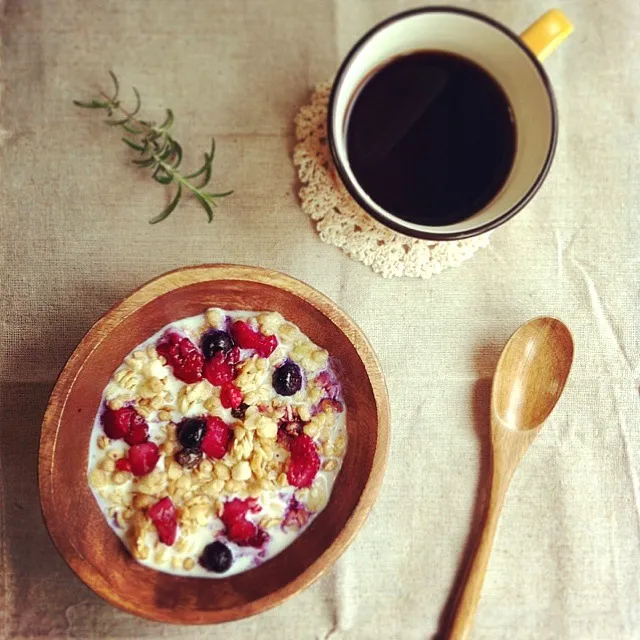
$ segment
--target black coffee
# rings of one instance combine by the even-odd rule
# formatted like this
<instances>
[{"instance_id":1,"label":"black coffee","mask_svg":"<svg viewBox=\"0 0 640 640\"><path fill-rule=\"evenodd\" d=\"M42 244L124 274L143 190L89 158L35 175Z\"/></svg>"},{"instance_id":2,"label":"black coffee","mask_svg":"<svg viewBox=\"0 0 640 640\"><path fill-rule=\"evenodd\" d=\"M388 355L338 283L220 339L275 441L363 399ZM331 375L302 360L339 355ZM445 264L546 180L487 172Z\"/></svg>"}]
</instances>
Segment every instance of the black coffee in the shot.
<instances>
[{"instance_id":1,"label":"black coffee","mask_svg":"<svg viewBox=\"0 0 640 640\"><path fill-rule=\"evenodd\" d=\"M386 210L405 220L425 225L446 225L468 218L490 202L505 183L513 162L516 141L514 120L508 100L497 82L483 69L465 58L442 52L424 51L397 58L373 74L363 85L354 100L347 123L347 153L352 170L359 184L375 202Z\"/></svg>"}]
</instances>

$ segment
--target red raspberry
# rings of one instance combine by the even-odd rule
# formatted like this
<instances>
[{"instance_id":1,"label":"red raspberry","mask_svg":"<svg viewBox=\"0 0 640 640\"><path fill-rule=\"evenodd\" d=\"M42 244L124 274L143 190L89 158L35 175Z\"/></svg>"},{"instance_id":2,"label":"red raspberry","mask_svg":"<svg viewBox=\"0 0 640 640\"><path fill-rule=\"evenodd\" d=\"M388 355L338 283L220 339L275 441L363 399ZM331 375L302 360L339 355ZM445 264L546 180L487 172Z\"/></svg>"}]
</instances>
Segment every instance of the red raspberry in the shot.
<instances>
[{"instance_id":1,"label":"red raspberry","mask_svg":"<svg viewBox=\"0 0 640 640\"><path fill-rule=\"evenodd\" d=\"M218 459L223 458L227 451L230 439L230 430L228 425L219 417L209 417L207 420L206 432L201 444L202 451L210 458L214 458Z\"/></svg>"},{"instance_id":2,"label":"red raspberry","mask_svg":"<svg viewBox=\"0 0 640 640\"><path fill-rule=\"evenodd\" d=\"M307 487L311 486L320 466L320 461L315 444L311 438L305 434L301 434L292 441L290 449L291 453L287 475L287 479L292 486L301 487Z\"/></svg>"},{"instance_id":3,"label":"red raspberry","mask_svg":"<svg viewBox=\"0 0 640 640\"><path fill-rule=\"evenodd\" d=\"M138 414L134 408L130 407L125 407L114 411L107 408L103 416L103 422L104 430L107 436L112 439L119 439L124 438L127 443L131 445L145 442L148 438L148 426L143 417Z\"/></svg>"},{"instance_id":4,"label":"red raspberry","mask_svg":"<svg viewBox=\"0 0 640 640\"><path fill-rule=\"evenodd\" d=\"M246 546L261 547L268 537L266 533L246 518L248 512L256 513L260 510L255 499L250 499L244 500L234 499L225 503L223 512L221 519L225 525L227 537L240 546Z\"/></svg>"},{"instance_id":5,"label":"red raspberry","mask_svg":"<svg viewBox=\"0 0 640 640\"><path fill-rule=\"evenodd\" d=\"M115 466L118 471L129 472L131 472L131 465L128 459L126 458L121 458L116 461Z\"/></svg>"},{"instance_id":6,"label":"red raspberry","mask_svg":"<svg viewBox=\"0 0 640 640\"><path fill-rule=\"evenodd\" d=\"M227 352L225 356L228 363L233 365L237 364L240 360L241 353L239 347L235 346L228 352Z\"/></svg>"},{"instance_id":7,"label":"red raspberry","mask_svg":"<svg viewBox=\"0 0 640 640\"><path fill-rule=\"evenodd\" d=\"M175 377L186 383L195 383L202 379L202 371L204 362L204 358L195 345L187 338L174 333L169 333L165 337L157 346L158 354L164 357L172 368Z\"/></svg>"},{"instance_id":8,"label":"red raspberry","mask_svg":"<svg viewBox=\"0 0 640 640\"><path fill-rule=\"evenodd\" d=\"M234 523L226 529L227 538L240 546L250 546L258 548L262 546L264 542L269 538L265 531L259 528L254 524L246 520L241 520Z\"/></svg>"},{"instance_id":9,"label":"red raspberry","mask_svg":"<svg viewBox=\"0 0 640 640\"><path fill-rule=\"evenodd\" d=\"M143 476L151 472L155 467L159 458L159 450L157 445L151 442L146 442L131 446L128 457L132 473L136 476Z\"/></svg>"},{"instance_id":10,"label":"red raspberry","mask_svg":"<svg viewBox=\"0 0 640 640\"><path fill-rule=\"evenodd\" d=\"M242 402L243 397L241 391L233 383L229 382L222 386L220 394L220 400L223 407L234 409L238 408Z\"/></svg>"},{"instance_id":11,"label":"red raspberry","mask_svg":"<svg viewBox=\"0 0 640 640\"><path fill-rule=\"evenodd\" d=\"M131 420L131 425L129 433L124 438L129 445L134 445L143 443L148 440L148 426L143 417L136 413Z\"/></svg>"},{"instance_id":12,"label":"red raspberry","mask_svg":"<svg viewBox=\"0 0 640 640\"><path fill-rule=\"evenodd\" d=\"M204 364L204 375L209 382L215 386L220 386L233 380L234 373L232 365L225 359L225 355L221 352L218 352L209 360Z\"/></svg>"},{"instance_id":13,"label":"red raspberry","mask_svg":"<svg viewBox=\"0 0 640 640\"><path fill-rule=\"evenodd\" d=\"M234 499L229 501L224 504L224 511L221 518L224 524L228 525L237 520L245 518L248 512L256 513L261 510L256 498L249 498L244 500Z\"/></svg>"},{"instance_id":14,"label":"red raspberry","mask_svg":"<svg viewBox=\"0 0 640 640\"><path fill-rule=\"evenodd\" d=\"M174 505L169 497L165 497L147 510L147 515L153 522L156 528L160 542L170 546L175 542L177 531L177 521L176 510Z\"/></svg>"},{"instance_id":15,"label":"red raspberry","mask_svg":"<svg viewBox=\"0 0 640 640\"><path fill-rule=\"evenodd\" d=\"M278 345L277 337L274 335L270 336L265 336L261 347L257 349L257 352L260 357L266 358L271 355Z\"/></svg>"},{"instance_id":16,"label":"red raspberry","mask_svg":"<svg viewBox=\"0 0 640 640\"><path fill-rule=\"evenodd\" d=\"M232 326L232 332L234 340L242 349L254 349L260 357L266 358L274 351L278 344L276 336L267 336L253 329L247 323L240 321L235 321Z\"/></svg>"}]
</instances>

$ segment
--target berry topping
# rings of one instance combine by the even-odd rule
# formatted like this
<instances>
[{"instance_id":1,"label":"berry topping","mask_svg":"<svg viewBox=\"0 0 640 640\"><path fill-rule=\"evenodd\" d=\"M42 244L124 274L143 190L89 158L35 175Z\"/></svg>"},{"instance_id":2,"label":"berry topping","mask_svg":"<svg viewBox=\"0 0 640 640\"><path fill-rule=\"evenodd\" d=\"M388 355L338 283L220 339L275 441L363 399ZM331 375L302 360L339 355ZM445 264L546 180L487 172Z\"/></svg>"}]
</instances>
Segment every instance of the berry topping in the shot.
<instances>
[{"instance_id":1,"label":"berry topping","mask_svg":"<svg viewBox=\"0 0 640 640\"><path fill-rule=\"evenodd\" d=\"M298 529L305 526L307 524L310 515L308 511L293 495L286 510L282 525L284 529L292 526Z\"/></svg>"},{"instance_id":2,"label":"berry topping","mask_svg":"<svg viewBox=\"0 0 640 640\"><path fill-rule=\"evenodd\" d=\"M290 448L292 440L301 434L303 430L303 424L300 422L285 422L280 425L278 429L277 442L286 449Z\"/></svg>"},{"instance_id":3,"label":"berry topping","mask_svg":"<svg viewBox=\"0 0 640 640\"><path fill-rule=\"evenodd\" d=\"M211 359L216 353L221 352L225 354L229 352L234 346L233 340L227 332L219 330L214 330L206 333L202 339L202 349L205 359Z\"/></svg>"},{"instance_id":4,"label":"berry topping","mask_svg":"<svg viewBox=\"0 0 640 640\"><path fill-rule=\"evenodd\" d=\"M152 521L156 528L160 542L170 546L175 542L177 531L177 519L175 506L169 497L165 497L148 509L147 515Z\"/></svg>"},{"instance_id":5,"label":"berry topping","mask_svg":"<svg viewBox=\"0 0 640 640\"><path fill-rule=\"evenodd\" d=\"M337 413L342 413L344 409L344 405L340 401L328 398L324 398L320 403L320 409L325 412L329 409L333 410Z\"/></svg>"},{"instance_id":6,"label":"berry topping","mask_svg":"<svg viewBox=\"0 0 640 640\"><path fill-rule=\"evenodd\" d=\"M225 356L228 363L233 365L237 364L240 360L241 353L239 348L235 345Z\"/></svg>"},{"instance_id":7,"label":"berry topping","mask_svg":"<svg viewBox=\"0 0 640 640\"><path fill-rule=\"evenodd\" d=\"M126 458L121 458L116 461L115 466L118 471L127 472L131 472L131 465L128 459Z\"/></svg>"},{"instance_id":8,"label":"berry topping","mask_svg":"<svg viewBox=\"0 0 640 640\"><path fill-rule=\"evenodd\" d=\"M175 455L175 459L182 467L187 468L193 468L198 465L202 458L202 451L198 448L199 449L191 448L184 448Z\"/></svg>"},{"instance_id":9,"label":"berry topping","mask_svg":"<svg viewBox=\"0 0 640 640\"><path fill-rule=\"evenodd\" d=\"M245 517L248 512L255 513L259 512L261 508L255 498L245 499L247 500L234 499L225 503L222 519L225 524L228 524L232 522Z\"/></svg>"},{"instance_id":10,"label":"berry topping","mask_svg":"<svg viewBox=\"0 0 640 640\"><path fill-rule=\"evenodd\" d=\"M243 349L254 349L260 357L266 358L275 350L278 344L277 340L275 336L267 336L255 330L247 323L240 321L235 321L232 326L232 333L236 343Z\"/></svg>"},{"instance_id":11,"label":"berry topping","mask_svg":"<svg viewBox=\"0 0 640 640\"><path fill-rule=\"evenodd\" d=\"M231 382L223 384L220 393L220 400L223 407L226 408L236 409L241 405L243 397L241 391Z\"/></svg>"},{"instance_id":12,"label":"berry topping","mask_svg":"<svg viewBox=\"0 0 640 640\"><path fill-rule=\"evenodd\" d=\"M310 487L320 467L320 461L315 444L311 438L304 433L292 440L290 447L291 454L289 462L289 468L287 472L287 478L290 484L297 487Z\"/></svg>"},{"instance_id":13,"label":"berry topping","mask_svg":"<svg viewBox=\"0 0 640 640\"><path fill-rule=\"evenodd\" d=\"M148 437L148 427L146 421L136 411L133 407L124 407L117 410L106 409L102 419L105 433L110 439L119 439L124 438L128 444L137 444L146 441Z\"/></svg>"},{"instance_id":14,"label":"berry topping","mask_svg":"<svg viewBox=\"0 0 640 640\"><path fill-rule=\"evenodd\" d=\"M201 443L201 450L210 458L220 459L224 457L227 451L231 435L229 426L219 417L209 417L206 422L206 432Z\"/></svg>"},{"instance_id":15,"label":"berry topping","mask_svg":"<svg viewBox=\"0 0 640 640\"><path fill-rule=\"evenodd\" d=\"M129 432L125 437L125 442L131 445L141 444L148 440L148 426L143 417L137 414L131 419L131 427Z\"/></svg>"},{"instance_id":16,"label":"berry topping","mask_svg":"<svg viewBox=\"0 0 640 640\"><path fill-rule=\"evenodd\" d=\"M272 377L272 384L274 389L279 395L286 396L291 396L301 389L302 385L302 374L299 366L292 362L287 362L276 369Z\"/></svg>"},{"instance_id":17,"label":"berry topping","mask_svg":"<svg viewBox=\"0 0 640 640\"><path fill-rule=\"evenodd\" d=\"M340 393L340 385L335 379L329 371L322 371L315 379L316 385L322 388L327 396L332 399L336 399Z\"/></svg>"},{"instance_id":18,"label":"berry topping","mask_svg":"<svg viewBox=\"0 0 640 640\"><path fill-rule=\"evenodd\" d=\"M240 546L246 546L259 547L263 544L267 537L265 532L248 520L243 519L233 522L226 530L226 534L229 539Z\"/></svg>"},{"instance_id":19,"label":"berry topping","mask_svg":"<svg viewBox=\"0 0 640 640\"><path fill-rule=\"evenodd\" d=\"M211 359L207 360L204 366L204 375L209 382L215 386L220 386L233 380L234 374L232 364L227 361L224 354L221 352L217 352Z\"/></svg>"},{"instance_id":20,"label":"berry topping","mask_svg":"<svg viewBox=\"0 0 640 640\"><path fill-rule=\"evenodd\" d=\"M194 344L187 338L174 333L169 333L165 337L157 346L157 352L166 359L168 364L172 367L175 377L186 383L195 383L202 379L202 372L204 360L202 355Z\"/></svg>"},{"instance_id":21,"label":"berry topping","mask_svg":"<svg viewBox=\"0 0 640 640\"><path fill-rule=\"evenodd\" d=\"M185 449L199 449L206 431L206 420L202 418L189 418L182 421L177 429L179 442Z\"/></svg>"},{"instance_id":22,"label":"berry topping","mask_svg":"<svg viewBox=\"0 0 640 640\"><path fill-rule=\"evenodd\" d=\"M241 403L237 408L232 409L231 413L233 417L240 420L244 418L246 411L249 407L249 405L245 403Z\"/></svg>"},{"instance_id":23,"label":"berry topping","mask_svg":"<svg viewBox=\"0 0 640 640\"><path fill-rule=\"evenodd\" d=\"M144 476L151 472L155 467L159 458L159 450L157 445L151 442L137 444L130 447L128 458L132 473L136 476Z\"/></svg>"},{"instance_id":24,"label":"berry topping","mask_svg":"<svg viewBox=\"0 0 640 640\"><path fill-rule=\"evenodd\" d=\"M234 499L225 503L221 520L225 524L227 537L240 546L245 546L260 547L268 537L266 533L246 518L248 512L256 513L261 509L255 499L239 500L241 499Z\"/></svg>"},{"instance_id":25,"label":"berry topping","mask_svg":"<svg viewBox=\"0 0 640 640\"><path fill-rule=\"evenodd\" d=\"M199 560L200 565L207 570L217 573L224 573L230 568L233 561L232 551L221 541L215 541L204 548Z\"/></svg>"}]
</instances>

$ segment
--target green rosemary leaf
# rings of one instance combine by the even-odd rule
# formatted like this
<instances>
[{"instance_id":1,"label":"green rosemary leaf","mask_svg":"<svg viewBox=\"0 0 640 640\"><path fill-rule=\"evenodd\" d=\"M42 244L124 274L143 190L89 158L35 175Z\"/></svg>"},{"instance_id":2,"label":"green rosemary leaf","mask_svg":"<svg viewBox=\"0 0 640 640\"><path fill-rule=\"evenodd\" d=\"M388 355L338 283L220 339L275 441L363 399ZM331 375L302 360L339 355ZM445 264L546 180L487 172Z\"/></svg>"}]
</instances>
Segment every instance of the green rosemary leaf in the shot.
<instances>
[{"instance_id":1,"label":"green rosemary leaf","mask_svg":"<svg viewBox=\"0 0 640 640\"><path fill-rule=\"evenodd\" d=\"M199 176L203 173L205 172L209 163L208 159L207 159L201 168L194 172L183 177L186 179L192 179Z\"/></svg>"},{"instance_id":2,"label":"green rosemary leaf","mask_svg":"<svg viewBox=\"0 0 640 640\"><path fill-rule=\"evenodd\" d=\"M204 157L204 164L196 171L183 177L186 179L191 179L199 176L210 168L212 163L215 150L215 139L212 139L212 143L210 153L205 152ZM201 185L200 189L207 184L208 180L207 180Z\"/></svg>"},{"instance_id":3,"label":"green rosemary leaf","mask_svg":"<svg viewBox=\"0 0 640 640\"><path fill-rule=\"evenodd\" d=\"M171 109L166 110L167 115L165 120L161 126L156 129L159 131L164 132L169 130L173 124L174 120L174 115Z\"/></svg>"},{"instance_id":4,"label":"green rosemary leaf","mask_svg":"<svg viewBox=\"0 0 640 640\"><path fill-rule=\"evenodd\" d=\"M205 171L204 176L198 188L201 189L205 187L210 181L212 176L212 167L211 160L209 160L205 167Z\"/></svg>"},{"instance_id":5,"label":"green rosemary leaf","mask_svg":"<svg viewBox=\"0 0 640 640\"><path fill-rule=\"evenodd\" d=\"M122 141L126 144L131 148L137 151L144 152L144 148L143 146L136 143L125 137L122 137Z\"/></svg>"},{"instance_id":6,"label":"green rosemary leaf","mask_svg":"<svg viewBox=\"0 0 640 640\"><path fill-rule=\"evenodd\" d=\"M209 157L209 163L211 164L213 160L215 155L216 147L215 138L212 138L210 151L208 155ZM206 158L206 153L205 156Z\"/></svg>"},{"instance_id":7,"label":"green rosemary leaf","mask_svg":"<svg viewBox=\"0 0 640 640\"><path fill-rule=\"evenodd\" d=\"M165 134L163 133L165 132L154 129L149 132L148 136L147 136L150 141L156 140Z\"/></svg>"},{"instance_id":8,"label":"green rosemary leaf","mask_svg":"<svg viewBox=\"0 0 640 640\"><path fill-rule=\"evenodd\" d=\"M205 176L199 186L200 189L204 188L211 180L212 172L212 164L215 154L216 147L214 138L212 138L211 146L209 154L205 154L205 159L208 159L208 163L205 172Z\"/></svg>"},{"instance_id":9,"label":"green rosemary leaf","mask_svg":"<svg viewBox=\"0 0 640 640\"><path fill-rule=\"evenodd\" d=\"M141 107L141 97L135 85L132 89L135 95L136 99L136 105L134 109L130 114L130 117L135 116L139 111Z\"/></svg>"},{"instance_id":10,"label":"green rosemary leaf","mask_svg":"<svg viewBox=\"0 0 640 640\"><path fill-rule=\"evenodd\" d=\"M93 100L91 102L87 102L75 100L73 100L73 104L79 107L93 109L98 109L109 108L109 103L101 101Z\"/></svg>"},{"instance_id":11,"label":"green rosemary leaf","mask_svg":"<svg viewBox=\"0 0 640 640\"><path fill-rule=\"evenodd\" d=\"M161 150L154 153L154 157L160 162L164 163L167 159L169 156L171 152L171 147L166 145Z\"/></svg>"},{"instance_id":12,"label":"green rosemary leaf","mask_svg":"<svg viewBox=\"0 0 640 640\"><path fill-rule=\"evenodd\" d=\"M173 145L173 141L170 137L166 139L166 143L163 149L158 155L158 159L164 162L166 160L173 154L174 149Z\"/></svg>"},{"instance_id":13,"label":"green rosemary leaf","mask_svg":"<svg viewBox=\"0 0 640 640\"><path fill-rule=\"evenodd\" d=\"M173 174L168 173L166 169L162 166L158 166L154 172L152 178L161 184L166 185L170 184L173 180Z\"/></svg>"},{"instance_id":14,"label":"green rosemary leaf","mask_svg":"<svg viewBox=\"0 0 640 640\"><path fill-rule=\"evenodd\" d=\"M211 204L208 199L204 197L197 192L193 192L195 198L199 201L206 212L208 217L208 221L210 224L213 220L213 211L211 207Z\"/></svg>"},{"instance_id":15,"label":"green rosemary leaf","mask_svg":"<svg viewBox=\"0 0 640 640\"><path fill-rule=\"evenodd\" d=\"M122 126L125 131L133 135L139 135L145 132L141 129L136 129L128 124L123 124Z\"/></svg>"},{"instance_id":16,"label":"green rosemary leaf","mask_svg":"<svg viewBox=\"0 0 640 640\"><path fill-rule=\"evenodd\" d=\"M183 156L183 151L181 145L177 141L173 140L173 144L171 156L171 163L174 170L180 166Z\"/></svg>"},{"instance_id":17,"label":"green rosemary leaf","mask_svg":"<svg viewBox=\"0 0 640 640\"><path fill-rule=\"evenodd\" d=\"M151 157L140 160L132 160L132 163L137 165L139 168L143 168L153 166L151 165L157 164L157 161L155 156L151 156Z\"/></svg>"},{"instance_id":18,"label":"green rosemary leaf","mask_svg":"<svg viewBox=\"0 0 640 640\"><path fill-rule=\"evenodd\" d=\"M166 185L170 184L173 180L173 176L169 175L164 176L159 174L160 175L156 175L153 179L157 182L161 184Z\"/></svg>"},{"instance_id":19,"label":"green rosemary leaf","mask_svg":"<svg viewBox=\"0 0 640 640\"><path fill-rule=\"evenodd\" d=\"M228 196L232 194L234 190L229 190L229 191L217 193L206 192L203 194L209 197L209 198L214 199Z\"/></svg>"},{"instance_id":20,"label":"green rosemary leaf","mask_svg":"<svg viewBox=\"0 0 640 640\"><path fill-rule=\"evenodd\" d=\"M111 97L111 102L115 102L117 100L119 93L119 84L118 80L116 76L112 70L109 70L109 73L113 81L114 87L114 94L112 98Z\"/></svg>"},{"instance_id":21,"label":"green rosemary leaf","mask_svg":"<svg viewBox=\"0 0 640 640\"><path fill-rule=\"evenodd\" d=\"M105 120L105 124L109 126L122 126L128 122L129 118L128 117L120 120Z\"/></svg>"},{"instance_id":22,"label":"green rosemary leaf","mask_svg":"<svg viewBox=\"0 0 640 640\"><path fill-rule=\"evenodd\" d=\"M177 191L174 198L170 204L159 214L150 220L150 224L155 224L165 219L174 211L178 204L180 200L182 191L182 185L179 183Z\"/></svg>"}]
</instances>

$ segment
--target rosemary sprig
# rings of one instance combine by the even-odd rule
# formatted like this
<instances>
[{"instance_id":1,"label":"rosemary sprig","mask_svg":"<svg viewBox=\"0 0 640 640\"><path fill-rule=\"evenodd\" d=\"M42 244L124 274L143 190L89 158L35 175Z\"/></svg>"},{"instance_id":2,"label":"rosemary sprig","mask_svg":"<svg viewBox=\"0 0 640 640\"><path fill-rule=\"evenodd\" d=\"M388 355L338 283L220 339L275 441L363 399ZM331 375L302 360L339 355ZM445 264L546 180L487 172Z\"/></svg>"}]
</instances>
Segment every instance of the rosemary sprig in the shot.
<instances>
[{"instance_id":1,"label":"rosemary sprig","mask_svg":"<svg viewBox=\"0 0 640 640\"><path fill-rule=\"evenodd\" d=\"M113 72L109 70L114 86L114 94L110 96L102 92L100 98L89 101L72 101L76 106L89 109L105 110L107 114L106 124L115 127L121 127L127 135L121 138L126 145L139 154L139 158L132 160L133 164L142 169L150 168L153 172L151 177L161 185L176 184L175 192L169 204L157 215L150 220L151 225L157 223L168 217L176 208L182 197L184 191L189 191L205 210L210 223L213 219L213 207L217 206L217 199L230 195L232 191L216 193L204 190L210 181L212 174L212 166L215 150L215 142L213 138L209 152L204 154L204 162L200 168L186 175L179 170L183 157L182 147L172 136L170 132L174 121L174 114L170 109L166 109L166 117L163 123L158 125L154 122L141 119L137 116L141 107L141 98L137 89L133 87L136 102L133 110L127 111L123 106L119 98L120 88L118 79ZM192 181L199 177L198 184ZM120 117L115 117L116 112Z\"/></svg>"}]
</instances>

